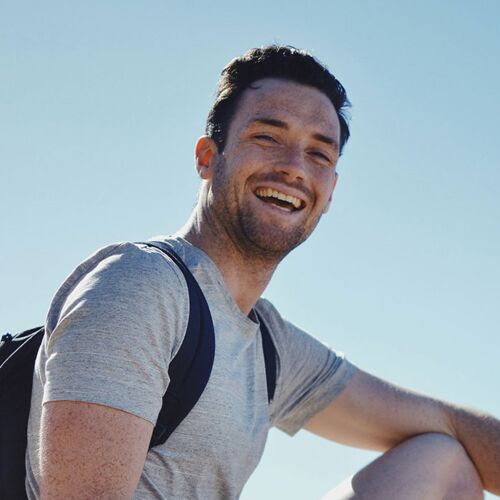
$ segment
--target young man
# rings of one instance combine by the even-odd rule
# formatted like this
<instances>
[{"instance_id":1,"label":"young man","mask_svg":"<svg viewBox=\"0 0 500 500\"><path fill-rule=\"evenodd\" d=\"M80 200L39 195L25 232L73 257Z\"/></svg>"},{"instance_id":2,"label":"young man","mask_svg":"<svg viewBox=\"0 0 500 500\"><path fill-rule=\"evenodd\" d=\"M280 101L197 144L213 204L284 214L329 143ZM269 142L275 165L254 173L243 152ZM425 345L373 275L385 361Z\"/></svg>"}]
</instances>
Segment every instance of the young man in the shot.
<instances>
[{"instance_id":1,"label":"young man","mask_svg":"<svg viewBox=\"0 0 500 500\"><path fill-rule=\"evenodd\" d=\"M283 319L270 303L260 298L281 259L309 236L330 205L337 178L336 164L349 133L343 113L348 103L343 87L323 66L306 53L287 47L272 46L253 50L231 62L223 72L216 100L208 118L206 135L196 143L196 169L202 181L198 202L188 223L173 237L160 239L178 253L198 281L208 301L215 327L216 349L210 380L197 404L164 445L147 448L168 382L168 366L183 341L190 309L186 283L178 267L160 251L126 242L101 249L80 265L60 288L52 303L35 371L27 463L27 485L29 498L236 499L261 457L269 428L274 425L291 434L303 427L328 439L385 452L381 457L328 495L329 499L481 499L483 488L500 494L500 422L492 417L418 395L382 381L353 366L347 360ZM276 348L278 370L275 397L269 404L258 316L266 320Z\"/></svg>"}]
</instances>

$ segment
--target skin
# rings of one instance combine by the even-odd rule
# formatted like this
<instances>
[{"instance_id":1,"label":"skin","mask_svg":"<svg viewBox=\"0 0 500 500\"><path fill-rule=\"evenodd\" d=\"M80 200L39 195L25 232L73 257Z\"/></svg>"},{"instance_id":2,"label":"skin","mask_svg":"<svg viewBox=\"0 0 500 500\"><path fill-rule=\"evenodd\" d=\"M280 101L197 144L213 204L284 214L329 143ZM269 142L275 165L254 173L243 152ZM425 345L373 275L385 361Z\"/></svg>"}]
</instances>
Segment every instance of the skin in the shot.
<instances>
[{"instance_id":1,"label":"skin","mask_svg":"<svg viewBox=\"0 0 500 500\"><path fill-rule=\"evenodd\" d=\"M440 434L427 433L410 438L382 455L355 475L342 483L322 498L322 500L429 500L433 499L446 500L480 500L484 498L482 486L474 467L462 446L453 438Z\"/></svg>"},{"instance_id":2,"label":"skin","mask_svg":"<svg viewBox=\"0 0 500 500\"><path fill-rule=\"evenodd\" d=\"M152 424L143 419L122 411L100 405L74 401L56 401L47 403L42 408L40 464L40 496L42 500L94 500L98 499L119 500L131 498L139 480L144 464L153 428Z\"/></svg>"},{"instance_id":3,"label":"skin","mask_svg":"<svg viewBox=\"0 0 500 500\"><path fill-rule=\"evenodd\" d=\"M357 370L350 383L337 399L310 420L305 427L309 431L324 438L352 446L386 452L415 436L436 433L450 437L462 446L472 464L468 468L468 473L475 472L476 476L470 482L479 482L485 490L500 495L500 421L487 414L426 396L391 384L361 370ZM411 471L415 466L415 458L407 454L407 468ZM423 498L433 499L442 498L438 495ZM437 484L440 489L446 489L447 485ZM358 488L362 488L363 484L358 482ZM456 474L448 475L452 480ZM386 471L381 477L388 477ZM446 476L439 476L444 480Z\"/></svg>"},{"instance_id":4,"label":"skin","mask_svg":"<svg viewBox=\"0 0 500 500\"><path fill-rule=\"evenodd\" d=\"M316 89L283 80L263 79L245 91L230 125L224 151L219 151L211 138L201 136L196 145L196 169L202 181L199 199L190 219L178 234L207 253L219 268L230 292L243 313L248 314L267 286L277 266L284 256L308 237L330 205L337 180L336 166L338 157L339 124L336 112L328 98ZM378 485L379 498L387 500L404 498L390 493L398 490L396 482L391 483L391 474L401 478L402 468L412 480L418 460L425 465L430 456L447 465L446 474L440 474L430 493L418 496L417 483L412 488L416 499L453 498L453 484L446 482L466 470L475 492L479 485L494 493L500 494L500 422L492 417L399 388L358 369L352 380L340 396L307 423L306 428L319 436L348 445L382 451L397 450L383 455L383 459L355 476L355 492L327 498L372 498L373 485ZM140 476L152 430L151 424L137 417L108 407L78 402L61 401L45 404L42 413L41 446L41 495L43 499L74 498L131 498ZM270 188L300 199L302 208L298 210L284 210L262 199L258 194L262 188ZM423 439L409 442L412 437L436 433L466 451L457 454L454 445L444 461ZM384 481L392 484L392 489L385 491L379 487ZM423 448L427 454L419 454Z\"/></svg>"}]
</instances>

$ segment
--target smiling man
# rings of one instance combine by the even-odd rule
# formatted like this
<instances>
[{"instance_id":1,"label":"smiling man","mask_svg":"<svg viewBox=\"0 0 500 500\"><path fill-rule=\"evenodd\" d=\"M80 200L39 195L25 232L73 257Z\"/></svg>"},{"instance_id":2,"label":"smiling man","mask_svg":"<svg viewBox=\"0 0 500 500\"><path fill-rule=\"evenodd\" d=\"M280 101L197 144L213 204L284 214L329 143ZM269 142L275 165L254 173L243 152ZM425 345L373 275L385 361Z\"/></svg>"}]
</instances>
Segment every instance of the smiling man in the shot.
<instances>
[{"instance_id":1,"label":"smiling man","mask_svg":"<svg viewBox=\"0 0 500 500\"><path fill-rule=\"evenodd\" d=\"M343 86L311 54L288 47L272 46L252 50L231 62L223 71L215 101L207 121L206 134L195 144L196 169L202 183L197 204L187 224L175 236L154 238L157 243L173 249L192 272L207 299L215 328L215 355L210 378L201 398L165 443L147 450L169 380L169 365L182 345L190 312L188 289L180 268L159 250L132 243L113 244L94 253L73 272L56 294L47 316L46 331L35 369L27 460L27 489L29 498L176 499L236 499L261 457L269 429L274 426L292 435L304 428L327 439L383 452L379 458L327 495L328 499L417 500L482 498L484 488L500 493L500 422L492 417L398 388L362 371L336 352L281 317L272 304L260 298L282 258L307 239L331 204L337 179L336 164L350 133L344 115L348 102ZM264 323L271 334L277 369L274 397L269 401L261 332Z\"/></svg>"}]
</instances>

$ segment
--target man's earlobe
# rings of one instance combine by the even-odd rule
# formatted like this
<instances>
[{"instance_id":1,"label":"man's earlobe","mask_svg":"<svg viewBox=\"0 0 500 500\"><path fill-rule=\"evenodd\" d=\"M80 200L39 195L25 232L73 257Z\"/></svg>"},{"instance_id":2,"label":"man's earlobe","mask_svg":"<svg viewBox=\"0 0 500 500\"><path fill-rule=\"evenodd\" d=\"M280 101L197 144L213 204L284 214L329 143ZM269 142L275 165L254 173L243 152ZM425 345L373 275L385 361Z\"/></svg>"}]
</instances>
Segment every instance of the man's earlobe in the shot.
<instances>
[{"instance_id":1,"label":"man's earlobe","mask_svg":"<svg viewBox=\"0 0 500 500\"><path fill-rule=\"evenodd\" d=\"M198 175L205 180L210 179L212 175L213 158L217 151L217 147L213 139L207 136L202 136L197 141L195 149L195 165Z\"/></svg>"}]
</instances>

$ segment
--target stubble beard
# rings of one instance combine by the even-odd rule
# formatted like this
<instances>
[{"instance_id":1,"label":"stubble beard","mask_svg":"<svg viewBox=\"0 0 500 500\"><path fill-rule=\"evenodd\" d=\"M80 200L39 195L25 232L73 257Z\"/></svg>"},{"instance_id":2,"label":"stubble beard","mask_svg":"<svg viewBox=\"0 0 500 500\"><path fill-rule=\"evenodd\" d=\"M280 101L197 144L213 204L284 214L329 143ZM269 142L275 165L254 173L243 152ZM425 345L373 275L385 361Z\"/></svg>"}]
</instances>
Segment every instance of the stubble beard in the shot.
<instances>
[{"instance_id":1,"label":"stubble beard","mask_svg":"<svg viewBox=\"0 0 500 500\"><path fill-rule=\"evenodd\" d=\"M218 221L217 226L221 227L238 251L247 258L264 261L278 263L289 253L307 239L319 222L321 215L317 216L314 220L310 220L305 224L296 224L292 227L285 228L274 225L270 222L262 219L247 199L239 203L235 194L227 189L231 184L231 179L227 171L226 161L222 158L217 166L218 172L214 179L212 187L213 192L211 208Z\"/></svg>"}]
</instances>

